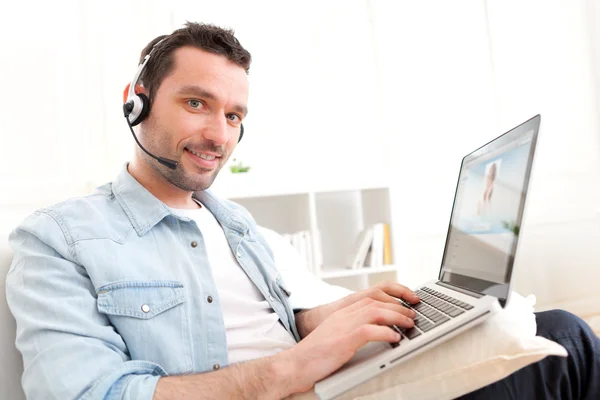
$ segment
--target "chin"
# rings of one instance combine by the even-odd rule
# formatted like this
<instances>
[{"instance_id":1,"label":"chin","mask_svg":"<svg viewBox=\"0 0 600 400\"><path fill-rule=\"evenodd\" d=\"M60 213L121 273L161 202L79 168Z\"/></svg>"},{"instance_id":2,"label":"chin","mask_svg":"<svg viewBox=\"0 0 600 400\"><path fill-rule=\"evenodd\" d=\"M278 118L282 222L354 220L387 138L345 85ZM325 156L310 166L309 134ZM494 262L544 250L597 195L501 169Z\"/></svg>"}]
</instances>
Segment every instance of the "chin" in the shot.
<instances>
[{"instance_id":1,"label":"chin","mask_svg":"<svg viewBox=\"0 0 600 400\"><path fill-rule=\"evenodd\" d=\"M218 171L199 173L179 171L168 175L164 175L167 180L173 185L185 191L190 192L202 191L208 189L213 183L216 178Z\"/></svg>"},{"instance_id":2,"label":"chin","mask_svg":"<svg viewBox=\"0 0 600 400\"><path fill-rule=\"evenodd\" d=\"M211 187L214 182L215 178L216 180L217 173L215 173L210 176L203 176L201 179L197 180L193 186L195 188L194 191L202 191L207 189Z\"/></svg>"}]
</instances>

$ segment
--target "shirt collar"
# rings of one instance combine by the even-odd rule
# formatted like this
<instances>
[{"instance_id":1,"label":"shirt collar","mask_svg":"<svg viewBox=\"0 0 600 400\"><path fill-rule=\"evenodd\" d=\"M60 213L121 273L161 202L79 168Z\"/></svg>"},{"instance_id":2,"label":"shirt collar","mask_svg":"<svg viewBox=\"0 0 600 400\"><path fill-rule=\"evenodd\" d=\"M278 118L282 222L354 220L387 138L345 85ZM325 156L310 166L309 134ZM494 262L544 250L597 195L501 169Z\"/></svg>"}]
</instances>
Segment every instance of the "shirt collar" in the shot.
<instances>
[{"instance_id":1,"label":"shirt collar","mask_svg":"<svg viewBox=\"0 0 600 400\"><path fill-rule=\"evenodd\" d=\"M125 164L116 178L112 183L112 192L124 211L139 236L144 235L164 218L170 214L179 219L189 221L189 218L172 213L170 209L143 186L129 173ZM193 196L198 200L210 211L221 224L242 233L246 233L248 229L247 224L237 216L235 211L224 202L216 197L210 190L194 192Z\"/></svg>"}]
</instances>

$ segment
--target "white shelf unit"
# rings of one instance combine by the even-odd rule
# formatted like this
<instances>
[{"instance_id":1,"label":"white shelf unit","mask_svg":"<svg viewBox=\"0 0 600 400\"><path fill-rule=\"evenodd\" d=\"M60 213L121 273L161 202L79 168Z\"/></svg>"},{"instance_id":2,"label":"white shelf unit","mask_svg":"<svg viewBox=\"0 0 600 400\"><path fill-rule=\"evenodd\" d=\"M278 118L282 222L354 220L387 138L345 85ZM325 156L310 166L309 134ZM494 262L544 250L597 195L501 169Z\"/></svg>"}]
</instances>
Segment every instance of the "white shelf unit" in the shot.
<instances>
[{"instance_id":1,"label":"white shelf unit","mask_svg":"<svg viewBox=\"0 0 600 400\"><path fill-rule=\"evenodd\" d=\"M357 188L337 188L333 190L305 191L291 191L284 193L272 193L261 194L253 191L246 195L236 190L225 197L247 208L259 225L269 228L281 234L298 232L304 230L310 231L314 242L312 248L321 250L320 254L314 254L315 275L327 282L354 290L365 289L382 280L398 281L399 265L387 265L357 269L348 268L355 251L356 239L364 228L375 223L389 223L392 249L392 261L395 257L390 192L389 188L385 186Z\"/></svg>"}]
</instances>

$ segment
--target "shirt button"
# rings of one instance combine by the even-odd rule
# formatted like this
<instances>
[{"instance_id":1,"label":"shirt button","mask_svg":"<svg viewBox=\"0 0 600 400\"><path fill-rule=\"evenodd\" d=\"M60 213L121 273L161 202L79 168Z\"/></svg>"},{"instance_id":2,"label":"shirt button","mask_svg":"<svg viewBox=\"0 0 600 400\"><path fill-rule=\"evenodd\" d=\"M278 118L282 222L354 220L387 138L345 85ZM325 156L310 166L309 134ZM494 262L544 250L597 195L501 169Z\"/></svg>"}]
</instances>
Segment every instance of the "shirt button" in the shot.
<instances>
[{"instance_id":1,"label":"shirt button","mask_svg":"<svg viewBox=\"0 0 600 400\"><path fill-rule=\"evenodd\" d=\"M197 243L196 241L192 241L191 243L191 247L194 248L196 248L198 244Z\"/></svg>"},{"instance_id":2,"label":"shirt button","mask_svg":"<svg viewBox=\"0 0 600 400\"><path fill-rule=\"evenodd\" d=\"M150 311L150 307L146 304L145 304L141 306L141 310L145 313L148 313Z\"/></svg>"},{"instance_id":3,"label":"shirt button","mask_svg":"<svg viewBox=\"0 0 600 400\"><path fill-rule=\"evenodd\" d=\"M213 299L212 296L208 296L207 299L208 303L212 303Z\"/></svg>"},{"instance_id":4,"label":"shirt button","mask_svg":"<svg viewBox=\"0 0 600 400\"><path fill-rule=\"evenodd\" d=\"M218 364L214 364L213 369L214 371L215 369L215 371L220 369L220 365Z\"/></svg>"},{"instance_id":5,"label":"shirt button","mask_svg":"<svg viewBox=\"0 0 600 400\"><path fill-rule=\"evenodd\" d=\"M273 295L269 295L269 299L272 301L274 301L274 300L272 296Z\"/></svg>"}]
</instances>

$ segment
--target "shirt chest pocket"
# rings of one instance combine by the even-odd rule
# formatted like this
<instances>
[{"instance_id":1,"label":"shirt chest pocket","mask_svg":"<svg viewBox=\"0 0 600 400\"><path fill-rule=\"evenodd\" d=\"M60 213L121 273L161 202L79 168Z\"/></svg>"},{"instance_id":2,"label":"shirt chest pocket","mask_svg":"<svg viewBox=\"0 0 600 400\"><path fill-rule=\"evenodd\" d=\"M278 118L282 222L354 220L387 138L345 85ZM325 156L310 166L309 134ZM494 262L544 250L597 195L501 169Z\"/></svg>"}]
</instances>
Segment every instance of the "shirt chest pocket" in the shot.
<instances>
[{"instance_id":1,"label":"shirt chest pocket","mask_svg":"<svg viewBox=\"0 0 600 400\"><path fill-rule=\"evenodd\" d=\"M159 364L170 374L179 374L189 372L193 369L191 342L191 335L186 308L184 287L180 282L172 281L128 281L105 285L97 290L98 299L97 304L99 312L107 316L116 330L122 337L129 351L132 360L146 360Z\"/></svg>"}]
</instances>

